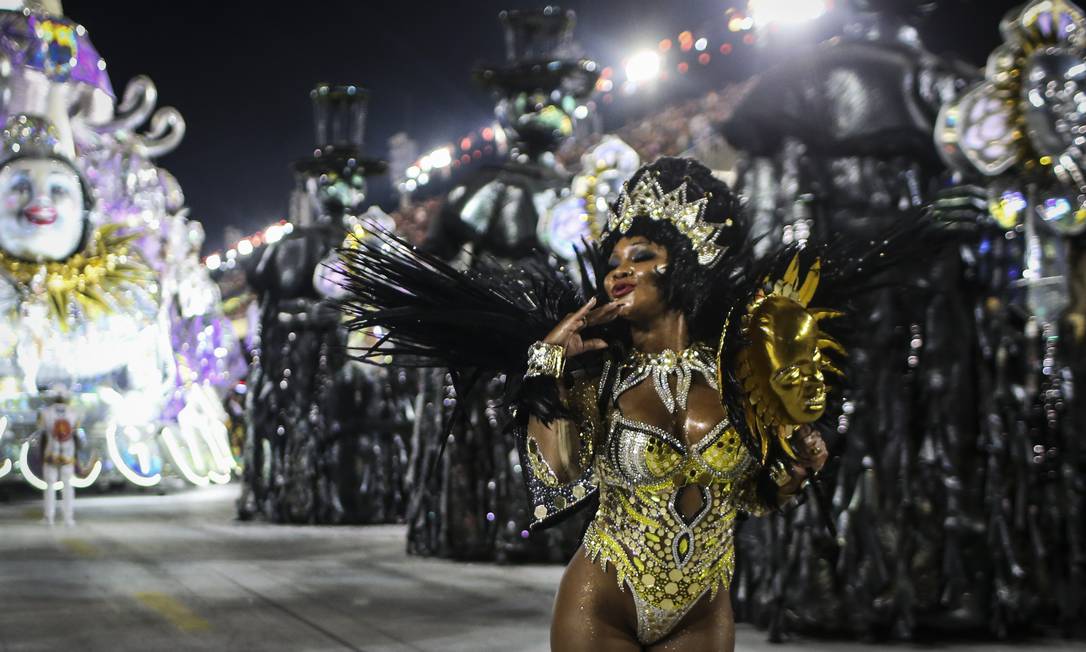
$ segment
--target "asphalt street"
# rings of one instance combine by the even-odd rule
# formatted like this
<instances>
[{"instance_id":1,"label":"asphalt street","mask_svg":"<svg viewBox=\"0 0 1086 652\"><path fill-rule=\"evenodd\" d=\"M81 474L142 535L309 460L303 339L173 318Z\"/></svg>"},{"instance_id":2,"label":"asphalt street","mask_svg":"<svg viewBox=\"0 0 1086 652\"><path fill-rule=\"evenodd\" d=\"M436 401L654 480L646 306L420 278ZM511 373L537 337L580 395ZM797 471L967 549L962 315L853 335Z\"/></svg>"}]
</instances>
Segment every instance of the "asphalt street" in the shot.
<instances>
[{"instance_id":1,"label":"asphalt street","mask_svg":"<svg viewBox=\"0 0 1086 652\"><path fill-rule=\"evenodd\" d=\"M164 496L132 495L83 496L77 499L77 526L46 526L40 522L40 504L29 496L0 504L0 652L95 651L140 652L198 650L319 651L362 650L369 652L522 650L532 652L547 650L549 613L562 568L555 566L509 566L457 563L406 556L403 526L337 527L278 526L234 521L236 485ZM872 649L862 644L818 641L771 645L762 633L741 624L738 634L738 650L786 652L817 652ZM1019 645L887 646L897 650L1078 650L1082 648L1065 642L1039 642Z\"/></svg>"}]
</instances>

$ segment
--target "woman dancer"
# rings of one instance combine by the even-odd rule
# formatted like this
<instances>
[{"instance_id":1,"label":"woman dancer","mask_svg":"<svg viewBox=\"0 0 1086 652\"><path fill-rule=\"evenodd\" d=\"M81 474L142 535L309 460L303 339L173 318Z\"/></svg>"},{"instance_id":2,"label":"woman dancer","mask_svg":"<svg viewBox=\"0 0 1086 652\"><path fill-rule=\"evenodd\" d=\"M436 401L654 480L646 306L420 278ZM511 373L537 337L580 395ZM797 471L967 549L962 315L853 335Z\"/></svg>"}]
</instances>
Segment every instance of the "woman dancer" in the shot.
<instances>
[{"instance_id":1,"label":"woman dancer","mask_svg":"<svg viewBox=\"0 0 1086 652\"><path fill-rule=\"evenodd\" d=\"M758 516L789 501L827 460L826 444L810 425L823 415L828 400L824 372L839 373L830 357L844 352L819 323L841 313L808 307L814 298L823 306L843 306L896 241L891 238L861 255L844 243L832 250L784 250L755 272L746 223L732 192L705 167L689 159L663 159L642 168L629 180L614 207L602 245L581 272L589 300L576 310L576 292L540 267L460 273L386 235L384 244L346 252L353 298L344 305L357 327L382 326L390 333L380 352L407 355L414 363L449 365L464 392L483 370L509 373L536 527L544 527L598 500L597 512L560 584L551 631L554 650L733 650L734 624L727 590L734 565L733 529L740 512ZM831 282L818 287L824 265Z\"/></svg>"}]
</instances>

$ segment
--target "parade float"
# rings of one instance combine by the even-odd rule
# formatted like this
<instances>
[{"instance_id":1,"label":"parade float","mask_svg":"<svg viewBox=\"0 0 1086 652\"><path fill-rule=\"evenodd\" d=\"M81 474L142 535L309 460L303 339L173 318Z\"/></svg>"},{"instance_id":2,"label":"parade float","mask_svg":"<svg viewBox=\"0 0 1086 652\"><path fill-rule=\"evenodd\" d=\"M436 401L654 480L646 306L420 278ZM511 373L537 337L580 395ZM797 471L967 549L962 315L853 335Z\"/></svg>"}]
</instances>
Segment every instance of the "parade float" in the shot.
<instances>
[{"instance_id":1,"label":"parade float","mask_svg":"<svg viewBox=\"0 0 1086 652\"><path fill-rule=\"evenodd\" d=\"M35 436L45 388L64 386L79 417L75 488L129 484L152 488L170 478L200 486L230 481L237 464L229 445L221 396L234 384L241 361L230 325L222 316L219 292L198 258L204 234L198 222L188 219L179 183L153 161L178 146L184 134L184 121L174 108L158 108L155 84L143 76L132 79L119 99L115 94L104 63L84 28L64 16L59 2L10 2L0 5L0 115L3 125L0 159L0 443L0 483L24 481L42 490L40 438Z\"/></svg>"}]
</instances>

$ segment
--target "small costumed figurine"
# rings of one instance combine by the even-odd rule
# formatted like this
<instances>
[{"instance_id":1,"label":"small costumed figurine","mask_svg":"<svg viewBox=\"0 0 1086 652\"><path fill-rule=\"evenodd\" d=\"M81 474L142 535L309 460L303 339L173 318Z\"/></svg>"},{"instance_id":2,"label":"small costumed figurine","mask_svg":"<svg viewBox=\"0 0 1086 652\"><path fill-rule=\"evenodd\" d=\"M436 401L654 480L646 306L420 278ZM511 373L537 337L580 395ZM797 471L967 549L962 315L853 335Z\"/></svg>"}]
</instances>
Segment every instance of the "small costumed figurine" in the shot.
<instances>
[{"instance_id":1,"label":"small costumed figurine","mask_svg":"<svg viewBox=\"0 0 1086 652\"><path fill-rule=\"evenodd\" d=\"M64 386L58 386L50 390L51 402L40 411L41 430L43 441L43 478L46 484L44 492L44 522L49 525L54 525L56 506L56 482L62 483L62 502L61 507L64 523L69 526L75 525L74 514L74 487L72 483L77 461L77 443L75 435L77 416L75 409L70 403L70 394Z\"/></svg>"}]
</instances>

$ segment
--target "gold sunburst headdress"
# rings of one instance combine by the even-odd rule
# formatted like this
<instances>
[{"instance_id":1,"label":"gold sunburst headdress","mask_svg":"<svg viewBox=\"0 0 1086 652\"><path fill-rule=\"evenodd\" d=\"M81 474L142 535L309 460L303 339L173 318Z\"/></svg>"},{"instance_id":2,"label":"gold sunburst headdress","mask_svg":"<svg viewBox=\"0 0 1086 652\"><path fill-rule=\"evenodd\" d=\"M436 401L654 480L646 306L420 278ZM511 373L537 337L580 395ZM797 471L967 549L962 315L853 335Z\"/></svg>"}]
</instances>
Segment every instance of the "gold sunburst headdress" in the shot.
<instances>
[{"instance_id":1,"label":"gold sunburst headdress","mask_svg":"<svg viewBox=\"0 0 1086 652\"><path fill-rule=\"evenodd\" d=\"M831 352L846 356L845 348L820 328L820 321L841 316L841 312L808 307L818 288L821 274L821 262L816 258L804 275L800 275L800 254L796 253L784 274L778 280L764 279L767 290L759 293L741 316L741 331L745 343L738 353L736 374L745 394L742 403L749 428L760 443L762 462L766 460L771 442L776 439L785 453L795 459L795 454L788 441L789 432L782 431L781 426L811 423L822 417L826 407L825 371L840 376L844 375L826 353Z\"/></svg>"},{"instance_id":2,"label":"gold sunburst headdress","mask_svg":"<svg viewBox=\"0 0 1086 652\"><path fill-rule=\"evenodd\" d=\"M733 225L730 218L722 224L710 223L703 218L711 196L706 195L692 201L687 200L687 186L685 182L669 192L664 192L655 173L647 172L630 190L630 182L626 183L617 202L617 210L611 214L605 232L627 233L638 217L670 222L690 243L697 257L698 265L711 266L719 260L727 248L717 242L723 228Z\"/></svg>"},{"instance_id":3,"label":"gold sunburst headdress","mask_svg":"<svg viewBox=\"0 0 1086 652\"><path fill-rule=\"evenodd\" d=\"M120 225L110 224L96 228L87 247L66 260L53 262L30 262L7 256L0 250L0 270L26 294L45 294L51 313L62 329L66 329L72 307L76 306L89 316L97 316L109 313L128 302L123 292L132 285L153 287L153 273L134 250L132 245L138 234L122 234Z\"/></svg>"}]
</instances>

